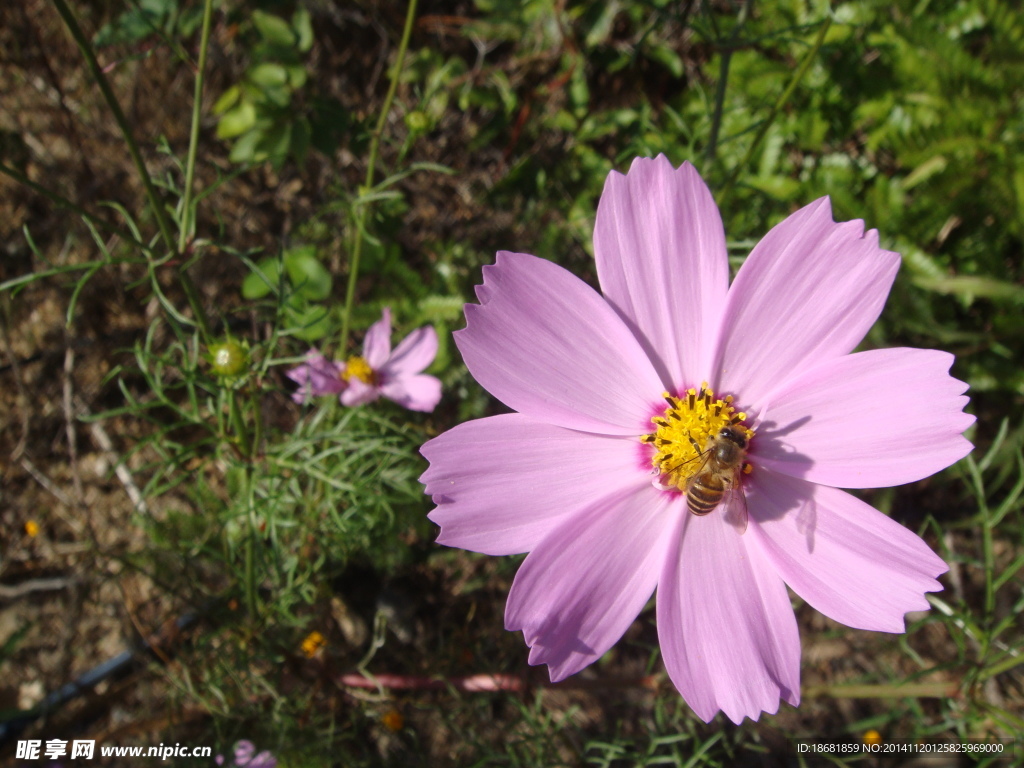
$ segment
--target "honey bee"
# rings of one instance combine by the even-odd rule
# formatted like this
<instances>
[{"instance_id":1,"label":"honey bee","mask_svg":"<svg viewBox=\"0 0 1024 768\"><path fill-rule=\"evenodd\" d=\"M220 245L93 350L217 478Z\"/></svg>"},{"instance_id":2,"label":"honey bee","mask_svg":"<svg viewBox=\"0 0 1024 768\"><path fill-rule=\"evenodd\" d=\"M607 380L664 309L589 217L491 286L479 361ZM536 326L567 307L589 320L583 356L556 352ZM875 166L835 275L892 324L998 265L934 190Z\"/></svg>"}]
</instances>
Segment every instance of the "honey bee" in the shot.
<instances>
[{"instance_id":1,"label":"honey bee","mask_svg":"<svg viewBox=\"0 0 1024 768\"><path fill-rule=\"evenodd\" d=\"M691 437L691 441L700 452L693 461L701 460L701 465L686 483L686 495L687 507L693 515L704 516L718 508L729 492L727 519L741 534L746 530L748 517L745 496L742 492L741 483L748 443L746 431L731 425L708 437L703 450Z\"/></svg>"}]
</instances>

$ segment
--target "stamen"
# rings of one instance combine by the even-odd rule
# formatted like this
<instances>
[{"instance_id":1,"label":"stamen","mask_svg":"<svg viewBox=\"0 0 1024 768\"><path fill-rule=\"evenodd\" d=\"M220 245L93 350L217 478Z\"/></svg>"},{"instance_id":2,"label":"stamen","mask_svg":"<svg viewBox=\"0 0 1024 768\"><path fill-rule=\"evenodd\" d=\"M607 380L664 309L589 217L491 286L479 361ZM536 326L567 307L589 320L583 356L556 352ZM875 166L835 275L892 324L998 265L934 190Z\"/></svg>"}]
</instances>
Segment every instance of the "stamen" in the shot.
<instances>
[{"instance_id":1,"label":"stamen","mask_svg":"<svg viewBox=\"0 0 1024 768\"><path fill-rule=\"evenodd\" d=\"M667 406L664 411L650 419L656 427L655 432L640 436L641 442L652 446L653 450L650 460L655 473L659 475L657 486L686 492L693 476L706 470L713 441L726 426L741 426L748 440L754 437L754 431L745 427L746 413L736 411L732 395L716 399L714 390L704 381L699 389L687 388L684 397L674 396L667 392L661 394ZM751 468L748 462L741 470L749 474Z\"/></svg>"},{"instance_id":2,"label":"stamen","mask_svg":"<svg viewBox=\"0 0 1024 768\"><path fill-rule=\"evenodd\" d=\"M345 381L355 378L366 384L373 385L377 384L377 378L376 373L366 360L359 356L349 357L344 368L340 373L340 378Z\"/></svg>"}]
</instances>

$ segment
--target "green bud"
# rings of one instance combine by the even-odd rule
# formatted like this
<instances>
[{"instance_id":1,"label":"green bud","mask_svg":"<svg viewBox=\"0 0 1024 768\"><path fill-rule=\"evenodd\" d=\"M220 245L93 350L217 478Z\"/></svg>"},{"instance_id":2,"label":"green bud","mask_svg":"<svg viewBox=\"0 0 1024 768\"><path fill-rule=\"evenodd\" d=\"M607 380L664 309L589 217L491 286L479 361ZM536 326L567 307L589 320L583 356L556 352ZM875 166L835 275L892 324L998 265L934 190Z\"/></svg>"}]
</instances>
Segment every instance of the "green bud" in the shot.
<instances>
[{"instance_id":1,"label":"green bud","mask_svg":"<svg viewBox=\"0 0 1024 768\"><path fill-rule=\"evenodd\" d=\"M411 132L419 134L427 131L430 127L430 118L422 111L416 110L407 114L404 119L406 125Z\"/></svg>"},{"instance_id":2,"label":"green bud","mask_svg":"<svg viewBox=\"0 0 1024 768\"><path fill-rule=\"evenodd\" d=\"M222 377L235 377L245 372L249 362L249 352L248 345L234 340L230 339L209 346L207 358L215 375Z\"/></svg>"}]
</instances>

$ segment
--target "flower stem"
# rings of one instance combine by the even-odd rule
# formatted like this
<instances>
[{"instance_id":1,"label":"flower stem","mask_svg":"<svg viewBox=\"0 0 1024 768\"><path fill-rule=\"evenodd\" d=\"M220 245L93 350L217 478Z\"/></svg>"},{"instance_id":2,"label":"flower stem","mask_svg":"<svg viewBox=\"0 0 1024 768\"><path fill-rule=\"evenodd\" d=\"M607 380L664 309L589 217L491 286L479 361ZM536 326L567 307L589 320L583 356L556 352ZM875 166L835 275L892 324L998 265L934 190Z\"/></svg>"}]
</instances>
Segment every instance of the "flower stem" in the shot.
<instances>
[{"instance_id":1,"label":"flower stem","mask_svg":"<svg viewBox=\"0 0 1024 768\"><path fill-rule=\"evenodd\" d=\"M856 685L835 685L805 686L802 692L803 698L813 698L817 697L838 699L869 698L891 699L896 698L954 698L958 692L958 684L953 682L935 682L933 683L909 683L901 685L872 684Z\"/></svg>"},{"instance_id":2,"label":"flower stem","mask_svg":"<svg viewBox=\"0 0 1024 768\"><path fill-rule=\"evenodd\" d=\"M233 388L229 388L227 391L231 424L235 434L240 450L247 460L252 458L252 445L250 437L236 392Z\"/></svg>"},{"instance_id":3,"label":"flower stem","mask_svg":"<svg viewBox=\"0 0 1024 768\"><path fill-rule=\"evenodd\" d=\"M119 127L146 193L162 239L168 251L172 253L177 252L169 221L162 201L148 171L127 119L96 57L92 47L65 0L51 0L78 46ZM180 274L181 285L192 310L204 341L208 342L210 337L209 326L196 289L183 265ZM205 44L200 57L205 60ZM203 27L208 39L208 25ZM210 0L207 0L207 14L210 7Z\"/></svg>"},{"instance_id":4,"label":"flower stem","mask_svg":"<svg viewBox=\"0 0 1024 768\"><path fill-rule=\"evenodd\" d=\"M718 203L720 208L733 189L740 173L746 169L776 117L788 101L799 84L802 80L823 44L828 30L832 21L831 17L826 17L810 50L805 57L782 93L773 105L767 117L765 118L741 162L736 165L722 189L719 195Z\"/></svg>"},{"instance_id":5,"label":"flower stem","mask_svg":"<svg viewBox=\"0 0 1024 768\"><path fill-rule=\"evenodd\" d=\"M168 250L174 252L175 246L170 226L162 202L152 181L132 132L131 128L107 79L97 60L91 45L76 20L65 0L51 0L78 46L120 129L144 187L162 238Z\"/></svg>"},{"instance_id":6,"label":"flower stem","mask_svg":"<svg viewBox=\"0 0 1024 768\"><path fill-rule=\"evenodd\" d=\"M366 178L363 190L366 194L372 189L380 142L396 92L414 21L418 0L410 0L400 43L395 62L390 74L390 84L374 131L371 138ZM350 326L351 314L359 268L366 218L366 205L357 201L354 240L351 253L339 351L339 356L345 356Z\"/></svg>"},{"instance_id":7,"label":"flower stem","mask_svg":"<svg viewBox=\"0 0 1024 768\"><path fill-rule=\"evenodd\" d=\"M723 113L725 95L731 60L739 34L747 19L753 0L747 0L740 9L736 23L721 53L719 78L716 90L714 113L705 157L710 164L714 162Z\"/></svg>"},{"instance_id":8,"label":"flower stem","mask_svg":"<svg viewBox=\"0 0 1024 768\"><path fill-rule=\"evenodd\" d=\"M200 127L203 84L212 16L212 0L205 0L200 41L198 66L196 75L190 137L186 163L184 189L178 245L178 253L184 253L189 237L195 165Z\"/></svg>"},{"instance_id":9,"label":"flower stem","mask_svg":"<svg viewBox=\"0 0 1024 768\"><path fill-rule=\"evenodd\" d=\"M243 467L244 490L246 495L246 505L249 528L244 547L244 586L247 611L251 621L256 618L257 604L257 594L255 570L255 546L258 533L258 527L255 517L253 491L253 475L251 466L247 465Z\"/></svg>"}]
</instances>

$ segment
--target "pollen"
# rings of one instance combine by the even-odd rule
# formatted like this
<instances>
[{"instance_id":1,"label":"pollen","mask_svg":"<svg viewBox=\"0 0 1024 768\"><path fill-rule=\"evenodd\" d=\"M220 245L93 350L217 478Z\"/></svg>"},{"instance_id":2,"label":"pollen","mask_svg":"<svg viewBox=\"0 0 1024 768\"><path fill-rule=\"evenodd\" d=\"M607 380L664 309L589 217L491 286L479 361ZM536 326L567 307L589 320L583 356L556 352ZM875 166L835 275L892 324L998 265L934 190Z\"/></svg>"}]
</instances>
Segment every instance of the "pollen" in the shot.
<instances>
[{"instance_id":1,"label":"pollen","mask_svg":"<svg viewBox=\"0 0 1024 768\"><path fill-rule=\"evenodd\" d=\"M352 356L347 359L344 369L340 373L341 380L348 381L353 378L357 379L368 385L372 385L376 384L376 373L366 360L362 357L358 356Z\"/></svg>"},{"instance_id":2,"label":"pollen","mask_svg":"<svg viewBox=\"0 0 1024 768\"><path fill-rule=\"evenodd\" d=\"M708 440L727 426L737 426L746 430L748 440L755 433L743 424L747 417L746 413L736 411L732 396L718 398L705 381L700 389L690 388L680 396L662 393L667 406L663 413L650 419L657 429L653 432L640 437L641 441L654 447L651 463L655 471L661 476L660 481L663 486L685 491L690 479L702 470L708 455ZM749 464L743 470L749 472Z\"/></svg>"}]
</instances>

